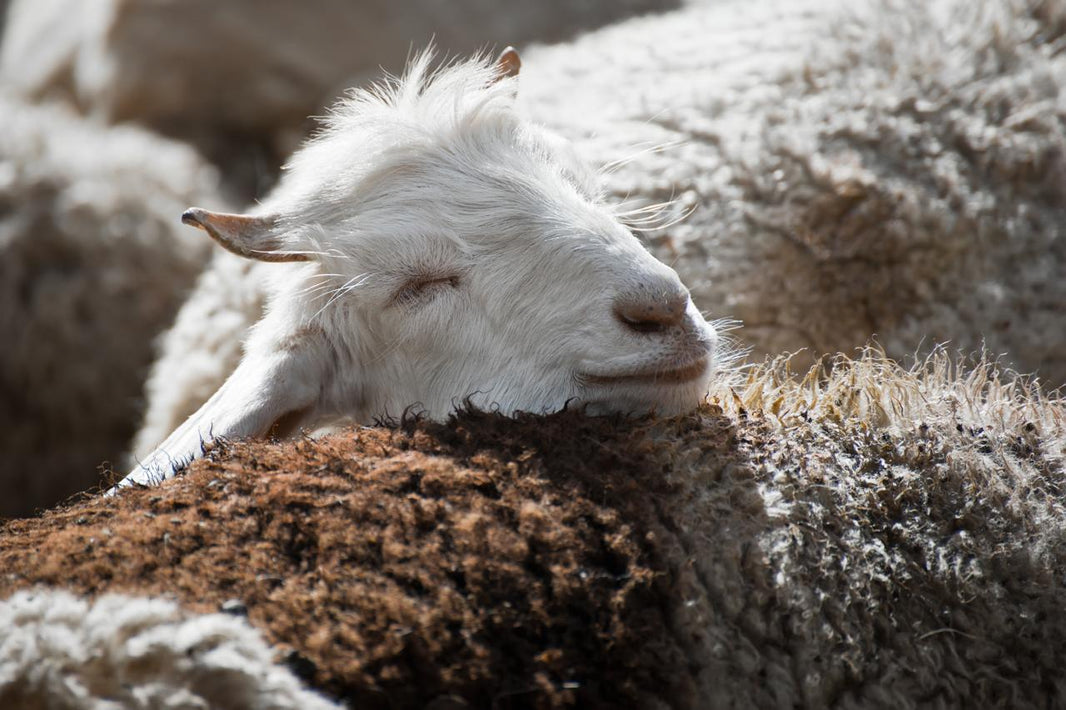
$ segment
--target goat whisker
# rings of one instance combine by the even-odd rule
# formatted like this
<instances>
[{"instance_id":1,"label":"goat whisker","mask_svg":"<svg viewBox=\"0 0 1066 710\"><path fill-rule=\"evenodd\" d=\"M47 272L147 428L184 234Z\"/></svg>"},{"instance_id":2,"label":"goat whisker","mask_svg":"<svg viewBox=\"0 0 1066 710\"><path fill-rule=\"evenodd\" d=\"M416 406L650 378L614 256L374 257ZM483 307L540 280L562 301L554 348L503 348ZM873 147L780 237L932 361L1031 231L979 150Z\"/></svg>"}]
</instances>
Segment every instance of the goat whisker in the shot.
<instances>
[{"instance_id":1,"label":"goat whisker","mask_svg":"<svg viewBox=\"0 0 1066 710\"><path fill-rule=\"evenodd\" d=\"M311 316L310 320L315 320L327 309L340 298L348 294L355 288L365 283L370 277L370 273L365 273L354 276L336 290L327 301L315 314Z\"/></svg>"},{"instance_id":2,"label":"goat whisker","mask_svg":"<svg viewBox=\"0 0 1066 710\"><path fill-rule=\"evenodd\" d=\"M673 140L651 145L645 148L640 149L618 159L608 162L601 167L600 172L603 175L610 175L626 165L643 156L662 152L683 145L685 141L681 139Z\"/></svg>"}]
</instances>

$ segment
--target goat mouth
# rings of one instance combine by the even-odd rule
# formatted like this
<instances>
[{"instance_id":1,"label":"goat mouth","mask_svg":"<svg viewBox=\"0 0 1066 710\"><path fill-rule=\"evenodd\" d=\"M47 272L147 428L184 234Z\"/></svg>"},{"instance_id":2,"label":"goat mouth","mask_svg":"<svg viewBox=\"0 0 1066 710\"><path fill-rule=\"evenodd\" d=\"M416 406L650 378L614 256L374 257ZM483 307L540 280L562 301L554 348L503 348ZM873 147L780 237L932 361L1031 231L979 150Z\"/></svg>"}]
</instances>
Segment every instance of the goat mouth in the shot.
<instances>
[{"instance_id":1,"label":"goat mouth","mask_svg":"<svg viewBox=\"0 0 1066 710\"><path fill-rule=\"evenodd\" d=\"M681 366L649 368L632 372L605 374L583 374L579 377L584 383L600 385L631 384L676 384L688 382L698 379L706 373L709 364L708 359L702 358L694 362Z\"/></svg>"}]
</instances>

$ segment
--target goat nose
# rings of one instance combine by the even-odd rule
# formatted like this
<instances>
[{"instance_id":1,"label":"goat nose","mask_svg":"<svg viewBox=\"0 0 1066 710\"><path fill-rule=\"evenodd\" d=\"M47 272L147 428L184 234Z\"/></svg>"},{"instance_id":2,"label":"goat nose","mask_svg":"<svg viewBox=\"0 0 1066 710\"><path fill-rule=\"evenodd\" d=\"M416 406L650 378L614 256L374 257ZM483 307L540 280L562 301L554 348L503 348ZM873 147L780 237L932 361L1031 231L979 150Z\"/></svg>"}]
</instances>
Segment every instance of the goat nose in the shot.
<instances>
[{"instance_id":1,"label":"goat nose","mask_svg":"<svg viewBox=\"0 0 1066 710\"><path fill-rule=\"evenodd\" d=\"M661 332L681 324L687 309L689 298L687 292L670 290L665 292L645 292L617 297L614 304L614 314L619 321L630 330L641 333L652 333Z\"/></svg>"}]
</instances>

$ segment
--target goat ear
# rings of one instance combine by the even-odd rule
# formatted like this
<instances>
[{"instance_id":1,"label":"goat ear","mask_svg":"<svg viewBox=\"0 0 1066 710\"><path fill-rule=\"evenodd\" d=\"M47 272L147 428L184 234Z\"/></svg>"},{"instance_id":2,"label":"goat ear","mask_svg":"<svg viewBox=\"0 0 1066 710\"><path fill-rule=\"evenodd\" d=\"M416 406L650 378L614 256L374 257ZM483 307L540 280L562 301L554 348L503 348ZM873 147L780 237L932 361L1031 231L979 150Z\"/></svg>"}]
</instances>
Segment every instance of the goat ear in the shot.
<instances>
[{"instance_id":1,"label":"goat ear","mask_svg":"<svg viewBox=\"0 0 1066 710\"><path fill-rule=\"evenodd\" d=\"M319 332L296 333L268 349L249 352L219 390L123 479L115 488L136 484L150 485L172 477L176 471L202 454L204 443L216 438L236 439L265 437L270 434L282 435L295 429L315 407L325 378L323 335Z\"/></svg>"},{"instance_id":2,"label":"goat ear","mask_svg":"<svg viewBox=\"0 0 1066 710\"><path fill-rule=\"evenodd\" d=\"M495 65L496 73L495 81L499 81L503 79L517 76L521 68L521 60L517 51L514 47L509 46L502 51L497 60Z\"/></svg>"},{"instance_id":3,"label":"goat ear","mask_svg":"<svg viewBox=\"0 0 1066 710\"><path fill-rule=\"evenodd\" d=\"M200 208L190 208L182 214L182 223L205 230L217 242L226 249L242 257L263 261L274 262L304 261L308 259L306 254L283 251L281 242L274 230L276 217L255 217L233 214L211 212Z\"/></svg>"}]
</instances>

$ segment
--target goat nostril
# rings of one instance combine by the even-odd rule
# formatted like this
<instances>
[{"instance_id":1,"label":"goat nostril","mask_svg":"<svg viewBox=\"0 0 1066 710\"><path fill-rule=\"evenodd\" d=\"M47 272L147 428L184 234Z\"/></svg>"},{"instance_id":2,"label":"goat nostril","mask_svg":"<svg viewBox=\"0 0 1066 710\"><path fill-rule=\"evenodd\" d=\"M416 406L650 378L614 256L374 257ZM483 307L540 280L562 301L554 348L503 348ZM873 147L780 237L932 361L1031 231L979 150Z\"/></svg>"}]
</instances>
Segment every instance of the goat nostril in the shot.
<instances>
[{"instance_id":1,"label":"goat nostril","mask_svg":"<svg viewBox=\"0 0 1066 710\"><path fill-rule=\"evenodd\" d=\"M638 299L619 298L616 302L614 312L617 319L630 330L640 333L658 333L681 324L687 308L688 300L687 294L677 294L658 298L642 297Z\"/></svg>"}]
</instances>

